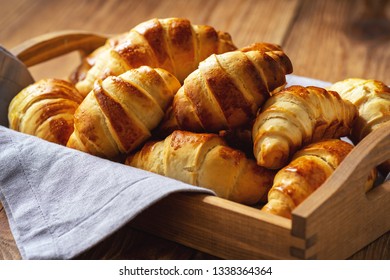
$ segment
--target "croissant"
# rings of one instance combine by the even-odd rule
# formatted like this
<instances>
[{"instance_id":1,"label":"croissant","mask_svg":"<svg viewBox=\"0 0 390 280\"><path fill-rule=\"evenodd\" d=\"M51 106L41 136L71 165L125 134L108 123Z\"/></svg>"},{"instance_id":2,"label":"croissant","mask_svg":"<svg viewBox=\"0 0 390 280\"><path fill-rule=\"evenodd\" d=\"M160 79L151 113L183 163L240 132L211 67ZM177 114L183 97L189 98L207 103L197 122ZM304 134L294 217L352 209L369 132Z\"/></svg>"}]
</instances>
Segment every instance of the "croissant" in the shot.
<instances>
[{"instance_id":1,"label":"croissant","mask_svg":"<svg viewBox=\"0 0 390 280\"><path fill-rule=\"evenodd\" d=\"M26 87L13 98L9 106L8 116L10 128L28 134L33 135L51 142L63 145L67 143L69 137L73 131L73 115L79 105L83 100L82 96L70 82L58 79L42 79Z\"/></svg>"},{"instance_id":2,"label":"croissant","mask_svg":"<svg viewBox=\"0 0 390 280\"><path fill-rule=\"evenodd\" d=\"M322 139L333 138L337 138L348 135L351 129L352 125L358 114L356 107L351 103L342 99L336 92L314 87L291 86L273 95L264 105L256 118L252 129L253 147L253 152L258 164L265 167L273 169L278 169L286 165L293 153L303 146Z\"/></svg>"},{"instance_id":3,"label":"croissant","mask_svg":"<svg viewBox=\"0 0 390 280\"><path fill-rule=\"evenodd\" d=\"M233 51L218 55L213 54L199 64L199 67L186 78L183 85L174 97L172 108L168 113L160 127L161 132L179 129L197 132L211 132L215 133L221 130L231 129L245 125L255 117L258 109L269 97L272 91L276 91L285 85L286 81L285 75L292 72L292 63L279 46L266 43L257 43L242 51Z\"/></svg>"},{"instance_id":4,"label":"croissant","mask_svg":"<svg viewBox=\"0 0 390 280\"><path fill-rule=\"evenodd\" d=\"M330 89L338 92L342 98L352 102L357 108L359 112L359 115L355 123L352 128L351 134L351 138L354 143L358 143L359 142L372 131L390 120L390 88L380 81L354 78L350 78L342 81L337 82L330 87ZM380 166L384 173L386 174L390 172L390 159Z\"/></svg>"},{"instance_id":5,"label":"croissant","mask_svg":"<svg viewBox=\"0 0 390 280\"><path fill-rule=\"evenodd\" d=\"M80 65L72 72L69 78L69 79L72 84L76 84L80 81L85 79L88 72L90 68L95 65L95 62L98 57L106 51L111 48L113 48L124 41L126 38L127 33L121 33L121 34L108 38L105 44L102 46L98 48L88 55L83 58Z\"/></svg>"},{"instance_id":6,"label":"croissant","mask_svg":"<svg viewBox=\"0 0 390 280\"><path fill-rule=\"evenodd\" d=\"M99 54L83 80L79 81L76 86L82 94L86 94L92 89L94 81L98 78L102 79L110 75L119 75L130 69L145 65L165 69L173 74L182 82L191 72L195 70L200 62L213 53L221 53L236 49L228 33L217 31L212 27L204 25L192 25L189 20L180 18L167 18L165 19L151 19L136 26L127 33L126 37L119 40L120 42L111 48L107 48Z\"/></svg>"},{"instance_id":7,"label":"croissant","mask_svg":"<svg viewBox=\"0 0 390 280\"><path fill-rule=\"evenodd\" d=\"M141 150L131 155L126 159L125 164L179 180L189 184L211 189L220 197L244 204L255 204L264 197L272 184L274 172L256 165L255 161L249 159L240 151L228 147L221 137L215 134L207 133L196 133L185 131L176 130L162 141L151 141L146 143Z\"/></svg>"},{"instance_id":8,"label":"croissant","mask_svg":"<svg viewBox=\"0 0 390 280\"><path fill-rule=\"evenodd\" d=\"M163 117L166 109L172 100L174 94L180 86L179 81L170 73L162 69L144 66L127 71L119 76L111 76L103 80L97 80L94 89L88 94L75 112L74 123L74 130L66 146L98 156L114 160L119 155L130 152L151 136L151 130L155 128Z\"/></svg>"},{"instance_id":9,"label":"croissant","mask_svg":"<svg viewBox=\"0 0 390 280\"><path fill-rule=\"evenodd\" d=\"M292 210L305 200L308 196L321 186L339 165L353 148L353 145L338 139L330 139L310 144L294 154L292 161L276 173L272 187L268 194L268 201L261 210L270 213L288 218L291 218L291 214ZM367 192L372 187L376 177L376 172L374 168L366 182L365 188Z\"/></svg>"}]
</instances>

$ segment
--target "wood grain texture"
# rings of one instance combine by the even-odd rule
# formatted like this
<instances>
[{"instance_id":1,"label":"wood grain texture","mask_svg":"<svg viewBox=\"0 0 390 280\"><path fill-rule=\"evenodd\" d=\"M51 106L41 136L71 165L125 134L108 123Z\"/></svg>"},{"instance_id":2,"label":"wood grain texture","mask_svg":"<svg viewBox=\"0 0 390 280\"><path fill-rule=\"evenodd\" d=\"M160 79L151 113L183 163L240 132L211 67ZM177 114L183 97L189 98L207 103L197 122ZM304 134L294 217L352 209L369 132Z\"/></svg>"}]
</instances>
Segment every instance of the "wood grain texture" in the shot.
<instances>
[{"instance_id":1,"label":"wood grain texture","mask_svg":"<svg viewBox=\"0 0 390 280\"><path fill-rule=\"evenodd\" d=\"M15 241L9 226L8 219L6 215L5 210L2 204L0 202L0 260L3 259L20 259L21 257L17 247L16 246Z\"/></svg>"},{"instance_id":2,"label":"wood grain texture","mask_svg":"<svg viewBox=\"0 0 390 280\"><path fill-rule=\"evenodd\" d=\"M141 22L154 17L160 18L174 16L186 17L196 24L209 24L217 29L229 32L237 46L241 47L256 41L265 41L281 44L293 62L295 74L331 81L337 81L351 76L380 79L390 85L388 72L390 61L390 34L389 29L390 7L389 1L377 0L372 1L356 0L336 1L282 0L278 1L256 0L228 0L224 1L212 0L187 1L181 0L110 1L66 0L53 1L45 0L22 0L18 1L4 0L2 4L2 11L6 11L0 19L2 30L0 34L0 44L7 48L12 48L33 37L51 32L71 29L107 34L121 33ZM92 248L78 256L79 259L216 259L217 257L144 232L133 228L134 224L130 223ZM74 53L52 61L30 68L35 78L48 77L66 78L79 61L79 55ZM0 259L21 259L10 229L4 208L0 207ZM390 233L386 233L354 255L350 259L390 259Z\"/></svg>"},{"instance_id":3,"label":"wood grain texture","mask_svg":"<svg viewBox=\"0 0 390 280\"><path fill-rule=\"evenodd\" d=\"M134 226L166 238L189 246L210 254L226 259L272 259L291 258L289 253L291 240L291 221L285 218L268 215L256 209L213 196L186 194L175 194L148 209L133 221Z\"/></svg>"},{"instance_id":4,"label":"wood grain texture","mask_svg":"<svg viewBox=\"0 0 390 280\"><path fill-rule=\"evenodd\" d=\"M6 17L0 19L0 26L6 26L0 34L0 43L7 48L12 48L34 37L51 32L62 30L81 30L104 34L114 34L126 32L136 25L151 18L182 17L188 18L193 24L204 24L213 26L215 29L229 32L238 48L255 42L262 41L281 43L294 17L299 0L281 0L277 1L255 0L229 0L221 1L215 0L201 1L169 0L121 1L117 0L105 1L72 0L68 1L62 0L58 1L38 0L21 0L15 5L9 0L5 0ZM68 78L69 72L77 66L78 55L72 54L45 64L35 66L30 69L35 79L45 78L49 75L59 78ZM274 16L276 11L279 16ZM62 11L57 13L52 11ZM14 15L10 19L9 15Z\"/></svg>"},{"instance_id":5,"label":"wood grain texture","mask_svg":"<svg viewBox=\"0 0 390 280\"><path fill-rule=\"evenodd\" d=\"M6 11L5 16L0 19L0 24L3 28L0 34L0 42L7 48L11 48L33 37L55 31L70 29L112 34L126 32L136 25L151 18L180 17L188 18L193 24L208 24L220 30L229 31L238 46L243 46L254 41L270 41L276 43L282 43L286 31L294 17L299 0L281 0L277 1L255 0L210 0L206 1L166 0L122 1L114 0L108 1L70 0L51 1L47 0L22 0L15 2L8 0L2 2L2 10Z\"/></svg>"},{"instance_id":6,"label":"wood grain texture","mask_svg":"<svg viewBox=\"0 0 390 280\"><path fill-rule=\"evenodd\" d=\"M81 260L89 259L96 260L102 259L121 260L127 259L128 260L168 260L173 258L179 260L215 259L219 259L217 257L193 249L172 241L153 235L147 233L143 231L135 229L131 223L124 226L110 236L101 241L99 244L75 257L74 259Z\"/></svg>"},{"instance_id":7,"label":"wood grain texture","mask_svg":"<svg viewBox=\"0 0 390 280\"><path fill-rule=\"evenodd\" d=\"M315 1L303 0L294 22L283 43L286 51L293 63L295 74L332 82L354 77L360 78L381 80L390 85L390 78L388 72L390 68L390 1L376 0L371 1L357 0L350 0L340 1L336 0L324 1Z\"/></svg>"}]
</instances>

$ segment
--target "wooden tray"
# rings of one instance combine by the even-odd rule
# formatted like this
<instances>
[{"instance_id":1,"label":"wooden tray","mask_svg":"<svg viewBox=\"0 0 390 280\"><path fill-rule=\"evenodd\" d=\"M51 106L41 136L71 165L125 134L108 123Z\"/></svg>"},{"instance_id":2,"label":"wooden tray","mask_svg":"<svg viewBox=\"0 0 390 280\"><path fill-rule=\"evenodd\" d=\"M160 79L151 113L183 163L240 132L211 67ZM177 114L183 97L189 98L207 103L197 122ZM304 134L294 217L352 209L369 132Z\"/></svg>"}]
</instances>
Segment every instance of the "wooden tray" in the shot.
<instances>
[{"instance_id":1,"label":"wooden tray","mask_svg":"<svg viewBox=\"0 0 390 280\"><path fill-rule=\"evenodd\" d=\"M384 161L390 159L390 122L368 136L358 144L321 188L314 193L293 211L292 220L262 212L253 208L213 196L182 193L169 196L139 215L132 223L135 227L157 235L222 258L233 259L345 259L390 230L390 180L365 193L364 184L370 170ZM76 31L63 31L37 37L18 46L11 51L28 66L36 65L73 51L79 51L83 56L105 43L107 36Z\"/></svg>"}]
</instances>

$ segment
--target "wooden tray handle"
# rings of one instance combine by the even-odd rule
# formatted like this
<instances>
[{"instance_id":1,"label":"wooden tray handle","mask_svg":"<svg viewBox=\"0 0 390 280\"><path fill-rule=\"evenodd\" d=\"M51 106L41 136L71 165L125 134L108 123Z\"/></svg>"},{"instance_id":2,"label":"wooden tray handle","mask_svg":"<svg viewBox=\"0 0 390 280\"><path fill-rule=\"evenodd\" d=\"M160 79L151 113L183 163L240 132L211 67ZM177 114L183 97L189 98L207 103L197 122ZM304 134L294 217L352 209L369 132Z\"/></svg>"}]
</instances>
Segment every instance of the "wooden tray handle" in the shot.
<instances>
[{"instance_id":1,"label":"wooden tray handle","mask_svg":"<svg viewBox=\"0 0 390 280\"><path fill-rule=\"evenodd\" d=\"M298 257L333 257L337 258L342 257L347 258L366 244L390 230L390 180L375 187L366 193L365 184L371 170L390 158L390 121L366 136L351 152L322 186L293 211L292 224L292 235L306 240L307 242L304 248L299 248L307 254ZM318 244L325 244L326 248L316 248L315 244L317 239L323 239ZM348 237L348 241L334 238L336 235ZM325 256L317 256L315 252L323 252ZM333 250L344 255L333 255Z\"/></svg>"},{"instance_id":2,"label":"wooden tray handle","mask_svg":"<svg viewBox=\"0 0 390 280\"><path fill-rule=\"evenodd\" d=\"M88 54L105 43L109 36L105 35L81 31L65 30L67 31L61 31L49 33L35 37L29 40L24 42L11 50L11 52L17 57L28 67L50 60L73 51L79 51L83 57Z\"/></svg>"}]
</instances>

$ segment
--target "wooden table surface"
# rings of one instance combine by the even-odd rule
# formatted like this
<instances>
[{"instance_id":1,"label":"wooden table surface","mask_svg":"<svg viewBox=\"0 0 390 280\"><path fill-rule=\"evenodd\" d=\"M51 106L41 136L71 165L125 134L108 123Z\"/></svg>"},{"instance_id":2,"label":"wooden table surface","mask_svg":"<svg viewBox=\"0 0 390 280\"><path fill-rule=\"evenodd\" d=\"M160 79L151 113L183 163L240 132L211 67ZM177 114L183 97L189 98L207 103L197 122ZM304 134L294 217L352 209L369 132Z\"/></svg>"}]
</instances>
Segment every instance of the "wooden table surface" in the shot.
<instances>
[{"instance_id":1,"label":"wooden table surface","mask_svg":"<svg viewBox=\"0 0 390 280\"><path fill-rule=\"evenodd\" d=\"M48 0L2 0L2 16L0 20L0 45L10 49L35 36L54 31L74 29L109 34L121 33L150 18L185 17L195 24L206 24L230 33L237 47L242 47L251 43L263 41L280 44L292 61L294 68L294 74L334 82L351 77L370 78L379 79L390 85L390 1L382 0L365 1L361 0L330 1L286 0L273 1L261 0L227 0L223 1L211 0L188 1L180 0L159 0L129 1L111 0L107 1L69 0L52 1ZM130 223L77 258L82 259L215 259L215 257L167 240L133 229ZM55 61L29 68L35 78L52 77L64 78L79 62L77 57L70 56L60 61ZM0 259L19 259L20 256L9 228L5 211L0 204ZM390 259L390 233L387 233L351 257L353 259Z\"/></svg>"}]
</instances>

